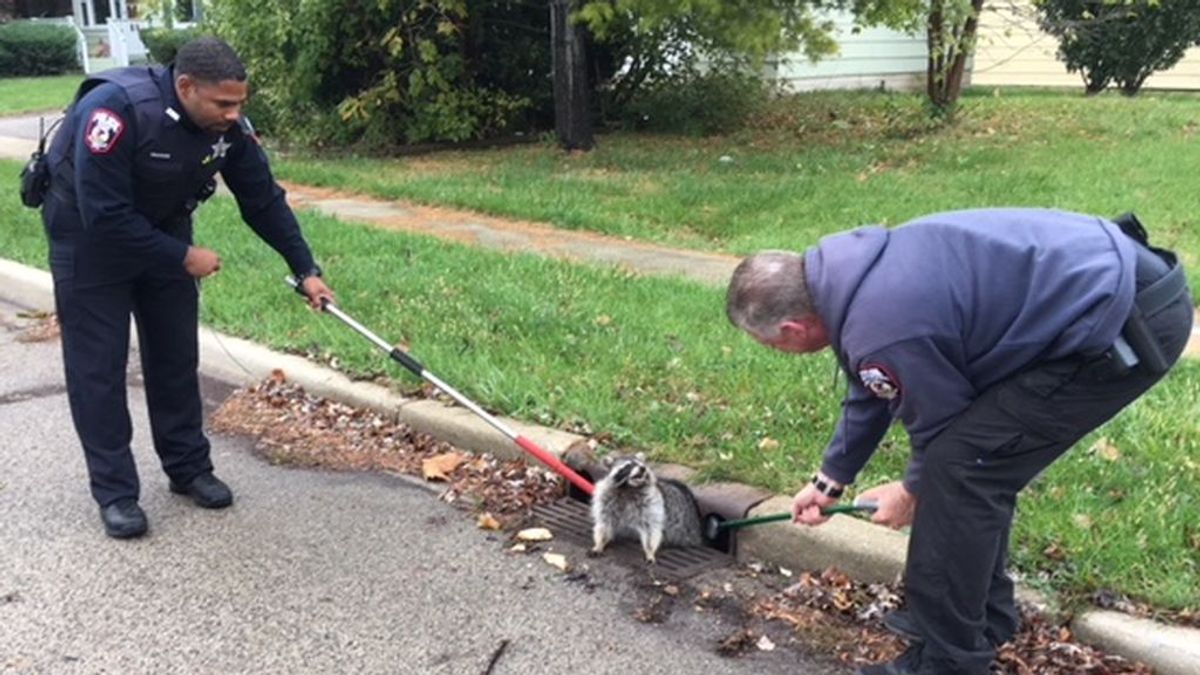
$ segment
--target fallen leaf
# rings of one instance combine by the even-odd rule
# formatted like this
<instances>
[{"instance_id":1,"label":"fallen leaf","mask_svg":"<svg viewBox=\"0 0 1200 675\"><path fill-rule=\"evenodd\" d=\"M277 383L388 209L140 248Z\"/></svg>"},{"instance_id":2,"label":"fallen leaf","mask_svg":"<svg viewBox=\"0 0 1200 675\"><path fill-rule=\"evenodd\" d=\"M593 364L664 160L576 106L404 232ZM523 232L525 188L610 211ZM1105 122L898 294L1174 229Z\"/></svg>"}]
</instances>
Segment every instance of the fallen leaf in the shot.
<instances>
[{"instance_id":1,"label":"fallen leaf","mask_svg":"<svg viewBox=\"0 0 1200 675\"><path fill-rule=\"evenodd\" d=\"M566 556L561 554L551 553L544 553L542 557L545 562L550 565L557 568L561 571L565 572L568 570L569 566Z\"/></svg>"},{"instance_id":2,"label":"fallen leaf","mask_svg":"<svg viewBox=\"0 0 1200 675\"><path fill-rule=\"evenodd\" d=\"M500 522L493 517L491 513L485 512L479 516L477 524L480 529L491 530L498 530L502 527Z\"/></svg>"},{"instance_id":3,"label":"fallen leaf","mask_svg":"<svg viewBox=\"0 0 1200 675\"><path fill-rule=\"evenodd\" d=\"M524 543L518 543L514 545L508 550L517 553L523 553L528 549Z\"/></svg>"},{"instance_id":4,"label":"fallen leaf","mask_svg":"<svg viewBox=\"0 0 1200 675\"><path fill-rule=\"evenodd\" d=\"M1077 527L1084 529L1090 529L1093 524L1092 518L1086 514L1074 514L1073 520Z\"/></svg>"},{"instance_id":5,"label":"fallen leaf","mask_svg":"<svg viewBox=\"0 0 1200 675\"><path fill-rule=\"evenodd\" d=\"M422 461L422 473L425 480L440 480L445 481L449 479L448 475L456 469L465 461L465 457L461 454L456 452L451 452L435 456Z\"/></svg>"},{"instance_id":6,"label":"fallen leaf","mask_svg":"<svg viewBox=\"0 0 1200 675\"><path fill-rule=\"evenodd\" d=\"M548 541L554 538L551 531L545 528L530 528L519 531L517 535L517 540L525 542L533 542Z\"/></svg>"},{"instance_id":7,"label":"fallen leaf","mask_svg":"<svg viewBox=\"0 0 1200 675\"><path fill-rule=\"evenodd\" d=\"M1111 462L1119 460L1121 456L1120 449L1106 437L1101 437L1089 450L1089 454L1095 454L1106 460Z\"/></svg>"},{"instance_id":8,"label":"fallen leaf","mask_svg":"<svg viewBox=\"0 0 1200 675\"><path fill-rule=\"evenodd\" d=\"M1065 560L1067 556L1066 552L1056 543L1052 543L1043 550L1043 555L1052 560L1059 561Z\"/></svg>"},{"instance_id":9,"label":"fallen leaf","mask_svg":"<svg viewBox=\"0 0 1200 675\"><path fill-rule=\"evenodd\" d=\"M680 592L678 587L674 585L666 585L663 590L667 595L673 596L677 596Z\"/></svg>"},{"instance_id":10,"label":"fallen leaf","mask_svg":"<svg viewBox=\"0 0 1200 675\"><path fill-rule=\"evenodd\" d=\"M595 324L601 326L609 326L612 322L612 318L607 315L601 314L594 320Z\"/></svg>"},{"instance_id":11,"label":"fallen leaf","mask_svg":"<svg viewBox=\"0 0 1200 675\"><path fill-rule=\"evenodd\" d=\"M753 633L745 629L740 629L727 637L720 642L717 647L718 653L727 656L734 656L746 650L750 645L754 643Z\"/></svg>"},{"instance_id":12,"label":"fallen leaf","mask_svg":"<svg viewBox=\"0 0 1200 675\"><path fill-rule=\"evenodd\" d=\"M778 449L780 445L779 441L765 436L758 444L758 449L765 451L770 451Z\"/></svg>"},{"instance_id":13,"label":"fallen leaf","mask_svg":"<svg viewBox=\"0 0 1200 675\"><path fill-rule=\"evenodd\" d=\"M757 648L761 651L773 651L776 647L775 643L767 636L763 635L756 644Z\"/></svg>"}]
</instances>

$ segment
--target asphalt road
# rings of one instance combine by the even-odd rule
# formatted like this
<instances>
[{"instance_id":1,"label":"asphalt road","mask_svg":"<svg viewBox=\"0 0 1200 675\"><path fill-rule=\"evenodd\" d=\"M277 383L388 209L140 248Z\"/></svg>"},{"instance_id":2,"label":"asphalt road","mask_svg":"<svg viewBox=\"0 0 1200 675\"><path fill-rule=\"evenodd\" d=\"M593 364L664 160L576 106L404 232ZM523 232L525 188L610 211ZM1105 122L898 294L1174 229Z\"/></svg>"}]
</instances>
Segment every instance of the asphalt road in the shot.
<instances>
[{"instance_id":1,"label":"asphalt road","mask_svg":"<svg viewBox=\"0 0 1200 675\"><path fill-rule=\"evenodd\" d=\"M17 317L17 308L0 302L0 635L0 673L485 673L503 640L508 642L492 673L826 673L838 670L830 663L810 660L793 650L756 651L735 660L717 655L715 645L739 627L735 620L685 604L655 625L633 619L644 593L647 574L607 561L587 561L594 571L589 584L573 583L538 557L507 554L505 542L476 528L471 516L440 501L429 490L392 476L328 473L271 466L254 456L249 438L213 437L216 471L235 489L236 503L227 511L205 511L170 493L150 447L143 395L133 372L129 391L144 506L152 523L149 535L137 541L116 541L105 537L87 487L85 467L69 417L57 340L27 343L17 339L29 322ZM209 408L226 390L210 381L205 387ZM582 563L582 550L558 543L555 549Z\"/></svg>"}]
</instances>

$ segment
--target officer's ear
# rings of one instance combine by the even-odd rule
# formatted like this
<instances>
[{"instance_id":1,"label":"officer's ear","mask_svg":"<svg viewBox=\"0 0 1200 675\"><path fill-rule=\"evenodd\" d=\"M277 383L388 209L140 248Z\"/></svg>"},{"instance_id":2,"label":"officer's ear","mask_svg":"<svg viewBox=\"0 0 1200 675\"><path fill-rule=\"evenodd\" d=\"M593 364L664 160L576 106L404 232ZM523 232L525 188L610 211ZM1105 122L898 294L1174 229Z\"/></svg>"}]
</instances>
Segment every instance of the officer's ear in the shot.
<instances>
[{"instance_id":1,"label":"officer's ear","mask_svg":"<svg viewBox=\"0 0 1200 675\"><path fill-rule=\"evenodd\" d=\"M191 75L185 74L177 75L175 82L177 91L181 99L190 99L194 96L197 84L196 80Z\"/></svg>"}]
</instances>

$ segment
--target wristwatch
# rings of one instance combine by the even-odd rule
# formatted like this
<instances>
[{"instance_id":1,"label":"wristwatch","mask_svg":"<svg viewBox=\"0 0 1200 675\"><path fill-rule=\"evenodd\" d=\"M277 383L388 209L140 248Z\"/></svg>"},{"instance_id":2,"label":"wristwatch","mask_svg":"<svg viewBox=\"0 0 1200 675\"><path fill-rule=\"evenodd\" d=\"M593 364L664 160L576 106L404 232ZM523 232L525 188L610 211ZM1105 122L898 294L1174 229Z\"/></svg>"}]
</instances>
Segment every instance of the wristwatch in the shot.
<instances>
[{"instance_id":1,"label":"wristwatch","mask_svg":"<svg viewBox=\"0 0 1200 675\"><path fill-rule=\"evenodd\" d=\"M303 274L297 275L296 282L298 285L302 285L305 280L310 277L322 277L322 270L318 265L314 264L312 268Z\"/></svg>"},{"instance_id":2,"label":"wristwatch","mask_svg":"<svg viewBox=\"0 0 1200 675\"><path fill-rule=\"evenodd\" d=\"M818 491L827 496L833 498L839 498L843 495L845 487L832 482L828 481L819 474L814 474L812 478L812 483Z\"/></svg>"}]
</instances>

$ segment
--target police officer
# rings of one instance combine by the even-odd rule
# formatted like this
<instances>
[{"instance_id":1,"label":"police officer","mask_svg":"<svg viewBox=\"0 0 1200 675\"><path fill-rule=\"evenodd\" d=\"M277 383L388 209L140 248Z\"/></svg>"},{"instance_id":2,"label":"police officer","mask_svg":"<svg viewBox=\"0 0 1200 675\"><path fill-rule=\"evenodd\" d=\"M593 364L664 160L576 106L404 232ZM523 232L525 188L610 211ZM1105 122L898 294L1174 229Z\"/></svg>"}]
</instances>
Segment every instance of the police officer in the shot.
<instances>
[{"instance_id":1,"label":"police officer","mask_svg":"<svg viewBox=\"0 0 1200 675\"><path fill-rule=\"evenodd\" d=\"M248 92L245 68L231 46L215 38L201 38L180 47L172 68L131 67L104 72L85 79L49 152L50 185L43 209L72 417L85 454L91 489L108 535L121 539L145 534L148 522L139 504L139 482L130 447L132 433L125 392L130 315L136 320L153 443L173 493L187 495L202 508L223 508L233 503L230 488L213 474L209 443L203 432L197 369L198 281L219 272L223 261L215 251L193 244L191 209L207 195L218 171L236 198L245 221L285 259L315 309L332 296L249 124L240 113Z\"/></svg>"},{"instance_id":2,"label":"police officer","mask_svg":"<svg viewBox=\"0 0 1200 675\"><path fill-rule=\"evenodd\" d=\"M1131 216L1115 222L1079 214L1031 209L996 209L935 214L891 230L871 226L827 237L804 253L763 252L742 260L731 280L726 303L730 320L763 344L785 352L808 353L831 346L850 381L841 416L819 472L793 499L794 520L812 526L826 521L819 510L836 502L870 457L895 417L904 422L913 453L905 479L862 492L860 499L879 503L874 521L897 528L912 524L905 574L907 609L885 617L885 624L910 639L910 649L894 662L862 668L859 673L987 674L996 646L1013 637L1019 619L1006 569L1008 539L1017 493L1047 465L1157 382L1182 353L1191 330L1193 308L1182 270L1171 252L1149 247L1143 227Z\"/></svg>"}]
</instances>

